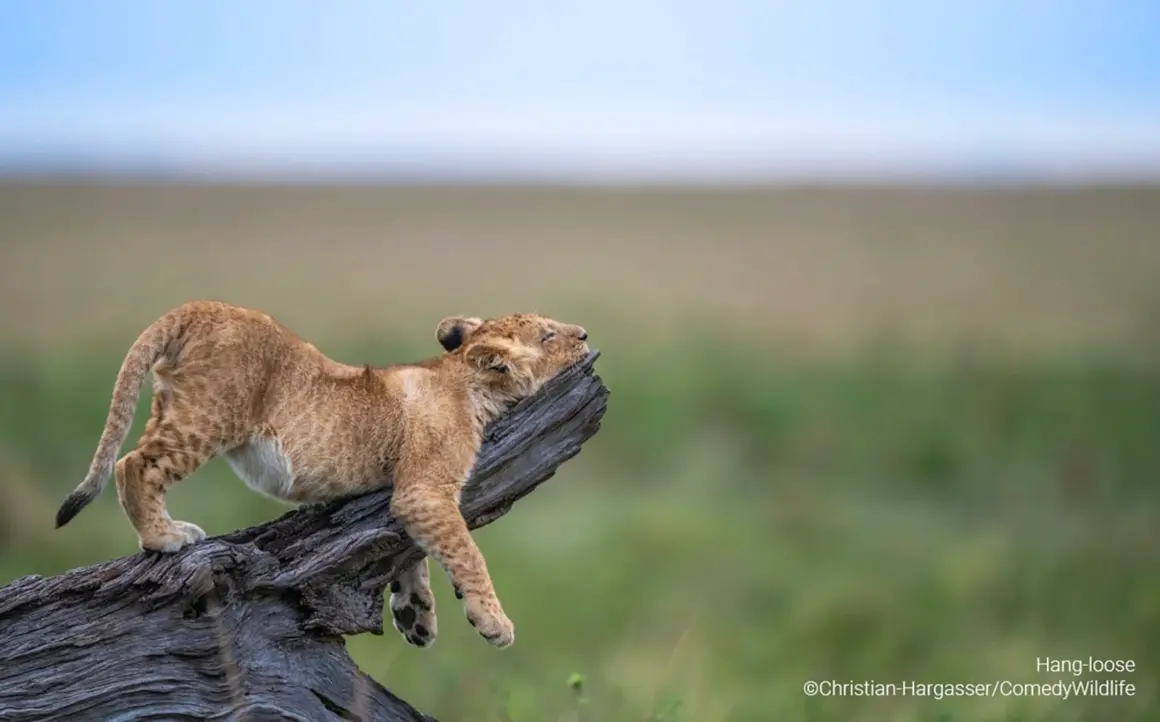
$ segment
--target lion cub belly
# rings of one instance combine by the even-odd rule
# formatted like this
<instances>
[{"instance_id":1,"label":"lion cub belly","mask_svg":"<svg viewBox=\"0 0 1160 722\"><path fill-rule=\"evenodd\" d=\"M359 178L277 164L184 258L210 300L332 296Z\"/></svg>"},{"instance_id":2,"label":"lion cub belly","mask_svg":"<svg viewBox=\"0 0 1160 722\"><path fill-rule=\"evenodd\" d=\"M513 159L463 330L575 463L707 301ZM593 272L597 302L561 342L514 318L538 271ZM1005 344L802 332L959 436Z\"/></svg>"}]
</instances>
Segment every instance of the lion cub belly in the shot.
<instances>
[{"instance_id":1,"label":"lion cub belly","mask_svg":"<svg viewBox=\"0 0 1160 722\"><path fill-rule=\"evenodd\" d=\"M285 501L291 500L294 483L294 473L291 462L278 438L263 438L253 440L231 450L224 455L226 462L237 476L250 488L260 493Z\"/></svg>"}]
</instances>

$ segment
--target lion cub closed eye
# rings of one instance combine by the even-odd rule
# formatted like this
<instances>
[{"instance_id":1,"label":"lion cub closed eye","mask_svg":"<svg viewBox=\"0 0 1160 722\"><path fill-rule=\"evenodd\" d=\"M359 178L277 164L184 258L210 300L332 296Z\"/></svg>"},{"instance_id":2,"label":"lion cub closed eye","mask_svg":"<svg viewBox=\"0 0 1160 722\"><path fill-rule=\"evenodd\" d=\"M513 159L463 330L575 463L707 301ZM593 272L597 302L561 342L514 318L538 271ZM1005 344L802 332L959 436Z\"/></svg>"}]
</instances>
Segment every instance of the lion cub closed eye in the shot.
<instances>
[{"instance_id":1,"label":"lion cub closed eye","mask_svg":"<svg viewBox=\"0 0 1160 722\"><path fill-rule=\"evenodd\" d=\"M514 627L501 608L484 560L459 510L460 493L481 448L483 428L513 403L534 393L544 382L588 353L585 329L533 314L516 314L493 319L450 317L439 322L435 334L446 354L420 362L376 369L336 362L262 312L213 301L195 301L171 310L146 329L130 348L117 376L107 420L86 478L63 503L56 517L57 528L67 523L101 492L114 475L122 508L136 530L141 548L169 554L206 537L197 525L169 518L164 491L216 456L222 456L237 476L254 490L290 503L318 503L394 484L391 509L413 540L445 569L463 602L468 620L488 642L503 648L514 642ZM424 648L435 642L436 622L426 557L400 573L391 584L390 606L395 627L410 643ZM153 389L150 417L134 449L113 463L128 433L144 376L152 370Z\"/></svg>"}]
</instances>

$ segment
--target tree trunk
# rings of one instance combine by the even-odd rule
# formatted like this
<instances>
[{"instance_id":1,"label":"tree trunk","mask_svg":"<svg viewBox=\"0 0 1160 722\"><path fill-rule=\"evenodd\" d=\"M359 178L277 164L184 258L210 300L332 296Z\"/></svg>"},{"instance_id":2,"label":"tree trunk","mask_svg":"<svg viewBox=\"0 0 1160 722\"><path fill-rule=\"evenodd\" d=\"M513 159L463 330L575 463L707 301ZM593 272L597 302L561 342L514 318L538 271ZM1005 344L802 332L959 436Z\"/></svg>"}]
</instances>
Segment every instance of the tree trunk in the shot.
<instances>
[{"instance_id":1,"label":"tree trunk","mask_svg":"<svg viewBox=\"0 0 1160 722\"><path fill-rule=\"evenodd\" d=\"M389 515L390 490L385 488L359 497L294 510L271 522L207 540L173 555L140 553L46 578L28 575L0 589L0 720L248 720L337 720L432 721L359 670L346 651L343 635L383 632L384 589L399 568L422 557L398 522ZM488 427L479 460L464 491L461 507L471 529L502 517L516 501L548 479L598 431L609 392L593 369L595 353L563 373Z\"/></svg>"}]
</instances>

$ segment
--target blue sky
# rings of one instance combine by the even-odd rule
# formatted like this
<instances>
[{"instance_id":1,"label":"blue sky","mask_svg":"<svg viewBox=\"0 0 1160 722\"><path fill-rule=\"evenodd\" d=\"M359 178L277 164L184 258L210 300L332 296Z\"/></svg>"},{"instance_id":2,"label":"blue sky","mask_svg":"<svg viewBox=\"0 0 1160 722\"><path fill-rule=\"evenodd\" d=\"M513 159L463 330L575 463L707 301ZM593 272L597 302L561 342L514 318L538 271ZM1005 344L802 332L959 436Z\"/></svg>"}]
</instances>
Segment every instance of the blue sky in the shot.
<instances>
[{"instance_id":1,"label":"blue sky","mask_svg":"<svg viewBox=\"0 0 1160 722\"><path fill-rule=\"evenodd\" d=\"M1051 176L1124 171L1160 173L1160 3L1143 1L921 0L708 1L464 2L205 0L198 2L8 0L0 5L0 169L35 166L170 167L203 174L372 173L395 170L484 175L523 173L585 177L686 176L706 178L1028 169Z\"/></svg>"}]
</instances>

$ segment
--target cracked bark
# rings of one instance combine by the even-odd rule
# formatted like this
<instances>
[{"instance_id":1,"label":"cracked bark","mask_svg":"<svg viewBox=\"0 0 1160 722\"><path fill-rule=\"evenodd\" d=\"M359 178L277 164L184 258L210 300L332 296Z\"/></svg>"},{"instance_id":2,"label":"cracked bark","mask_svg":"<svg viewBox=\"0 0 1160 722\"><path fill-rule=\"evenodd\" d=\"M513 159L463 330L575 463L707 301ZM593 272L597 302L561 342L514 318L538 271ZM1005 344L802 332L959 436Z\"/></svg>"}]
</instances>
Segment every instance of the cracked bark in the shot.
<instances>
[{"instance_id":1,"label":"cracked bark","mask_svg":"<svg viewBox=\"0 0 1160 722\"><path fill-rule=\"evenodd\" d=\"M384 589L397 570L422 556L389 512L390 490L385 488L359 497L294 510L272 521L208 540L170 556L140 553L45 578L33 574L0 588L0 719L33 722L52 720L261 720L434 722L359 670L345 649L343 635L383 633ZM478 462L464 490L461 509L473 530L500 518L519 499L548 479L599 430L609 392L592 367L600 352L594 352L488 427Z\"/></svg>"}]
</instances>

